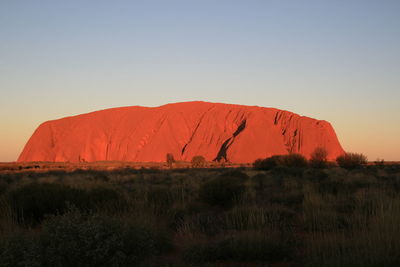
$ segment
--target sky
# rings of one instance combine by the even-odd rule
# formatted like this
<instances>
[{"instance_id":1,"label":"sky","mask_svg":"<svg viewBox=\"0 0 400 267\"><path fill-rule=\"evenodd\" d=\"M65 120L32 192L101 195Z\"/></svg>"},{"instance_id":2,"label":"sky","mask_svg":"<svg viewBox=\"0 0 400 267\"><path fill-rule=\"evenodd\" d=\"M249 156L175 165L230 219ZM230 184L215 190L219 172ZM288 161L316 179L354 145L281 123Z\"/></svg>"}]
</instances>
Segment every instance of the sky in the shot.
<instances>
[{"instance_id":1,"label":"sky","mask_svg":"<svg viewBox=\"0 0 400 267\"><path fill-rule=\"evenodd\" d=\"M400 0L262 0L140 1L92 1L0 0L0 162L15 161L29 138L39 124L45 121L107 108L123 106L158 106L168 103L197 100L279 108L314 118L330 121L345 151L363 153L372 161L377 159L400 160Z\"/></svg>"}]
</instances>

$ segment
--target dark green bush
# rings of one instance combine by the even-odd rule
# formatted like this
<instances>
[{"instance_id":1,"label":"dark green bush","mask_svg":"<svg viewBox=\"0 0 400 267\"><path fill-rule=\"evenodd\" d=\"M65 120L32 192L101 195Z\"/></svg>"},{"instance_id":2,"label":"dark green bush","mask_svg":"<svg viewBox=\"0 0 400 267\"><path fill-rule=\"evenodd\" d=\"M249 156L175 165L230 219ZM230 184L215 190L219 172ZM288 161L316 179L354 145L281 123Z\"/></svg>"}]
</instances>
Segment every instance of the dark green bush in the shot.
<instances>
[{"instance_id":1,"label":"dark green bush","mask_svg":"<svg viewBox=\"0 0 400 267\"><path fill-rule=\"evenodd\" d=\"M76 211L71 211L62 216L54 216L45 221L41 238L42 260L42 266L131 266L136 265L142 262L147 258L155 256L161 253L164 246L164 241L157 237L157 234L148 229L144 226L128 225L120 221L105 216L95 215L83 215Z\"/></svg>"},{"instance_id":2,"label":"dark green bush","mask_svg":"<svg viewBox=\"0 0 400 267\"><path fill-rule=\"evenodd\" d=\"M214 206L226 207L231 207L235 199L239 199L244 192L245 191L244 178L235 176L230 176L225 174L202 184L199 190L199 196L200 200L209 205Z\"/></svg>"},{"instance_id":3,"label":"dark green bush","mask_svg":"<svg viewBox=\"0 0 400 267\"><path fill-rule=\"evenodd\" d=\"M42 231L37 233L34 239L30 234L14 233L0 241L0 266L69 266L105 266L136 266L144 261L152 260L159 255L170 250L171 246L170 240L165 236L155 232L145 226L130 225L118 220L105 216L83 214L76 210L70 210L62 216L51 216L42 224Z\"/></svg>"},{"instance_id":4,"label":"dark green bush","mask_svg":"<svg viewBox=\"0 0 400 267\"><path fill-rule=\"evenodd\" d=\"M293 154L283 155L275 155L271 157L263 159L259 159L254 162L253 165L255 169L262 170L270 170L280 166L299 168L303 168L308 166L308 162L306 158L302 155L301 154L291 153Z\"/></svg>"},{"instance_id":5,"label":"dark green bush","mask_svg":"<svg viewBox=\"0 0 400 267\"><path fill-rule=\"evenodd\" d=\"M276 155L263 159L257 159L253 164L254 168L260 170L269 170L281 165L281 160L282 156L280 155Z\"/></svg>"},{"instance_id":6,"label":"dark green bush","mask_svg":"<svg viewBox=\"0 0 400 267\"><path fill-rule=\"evenodd\" d=\"M336 161L339 166L346 169L352 169L360 167L363 165L365 165L367 162L367 158L365 155L358 153L346 153L336 158Z\"/></svg>"},{"instance_id":7,"label":"dark green bush","mask_svg":"<svg viewBox=\"0 0 400 267\"><path fill-rule=\"evenodd\" d=\"M83 194L82 190L75 189L61 184L37 183L32 183L17 188L11 191L8 196L11 206L13 209L17 219L20 224L33 226L40 223L46 215L55 214L61 214L65 212L68 206L68 203L74 203L77 199L81 199Z\"/></svg>"},{"instance_id":8,"label":"dark green bush","mask_svg":"<svg viewBox=\"0 0 400 267\"><path fill-rule=\"evenodd\" d=\"M17 220L20 224L31 226L37 225L43 220L46 215L63 214L69 206L74 206L82 210L91 210L106 209L116 211L123 209L126 205L125 199L116 191L110 188L102 187L96 187L87 191L82 189L73 188L66 185L45 183L32 183L14 189L8 194L8 198L16 216Z\"/></svg>"},{"instance_id":9,"label":"dark green bush","mask_svg":"<svg viewBox=\"0 0 400 267\"><path fill-rule=\"evenodd\" d=\"M308 162L306 158L303 155L295 153L294 153L282 156L281 157L281 164L282 166L300 168L304 168L308 166Z\"/></svg>"}]
</instances>

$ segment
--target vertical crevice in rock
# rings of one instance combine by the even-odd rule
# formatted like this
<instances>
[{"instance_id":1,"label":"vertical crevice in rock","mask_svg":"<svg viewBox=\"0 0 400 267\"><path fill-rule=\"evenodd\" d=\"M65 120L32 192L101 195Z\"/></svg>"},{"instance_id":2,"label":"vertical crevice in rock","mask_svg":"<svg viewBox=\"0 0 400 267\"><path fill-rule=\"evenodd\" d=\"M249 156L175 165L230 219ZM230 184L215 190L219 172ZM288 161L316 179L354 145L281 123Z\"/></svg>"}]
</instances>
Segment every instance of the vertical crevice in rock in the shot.
<instances>
[{"instance_id":1,"label":"vertical crevice in rock","mask_svg":"<svg viewBox=\"0 0 400 267\"><path fill-rule=\"evenodd\" d=\"M226 162L227 160L227 151L230 145L229 143L232 139L232 137L230 138L228 138L222 145L214 161L221 161L223 158Z\"/></svg>"},{"instance_id":2,"label":"vertical crevice in rock","mask_svg":"<svg viewBox=\"0 0 400 267\"><path fill-rule=\"evenodd\" d=\"M185 144L181 151L181 155L183 155L187 146L187 144Z\"/></svg>"},{"instance_id":3,"label":"vertical crevice in rock","mask_svg":"<svg viewBox=\"0 0 400 267\"><path fill-rule=\"evenodd\" d=\"M216 157L213 161L219 161L223 160L228 161L227 155L227 151L234 141L235 138L245 129L246 125L246 120L243 120L242 123L241 123L233 134L232 137L228 138L222 145Z\"/></svg>"},{"instance_id":4,"label":"vertical crevice in rock","mask_svg":"<svg viewBox=\"0 0 400 267\"><path fill-rule=\"evenodd\" d=\"M277 125L280 118L280 113L278 110L275 115L274 121L274 125Z\"/></svg>"},{"instance_id":5,"label":"vertical crevice in rock","mask_svg":"<svg viewBox=\"0 0 400 267\"><path fill-rule=\"evenodd\" d=\"M108 141L106 145L106 151L105 160L109 160L109 152L111 141Z\"/></svg>"},{"instance_id":6,"label":"vertical crevice in rock","mask_svg":"<svg viewBox=\"0 0 400 267\"><path fill-rule=\"evenodd\" d=\"M196 126L188 141L183 147L181 151L181 155L182 157L184 153L188 144L191 143L191 142L193 139L205 116L213 107L212 107L207 110L207 111L202 114L199 120L199 121Z\"/></svg>"}]
</instances>

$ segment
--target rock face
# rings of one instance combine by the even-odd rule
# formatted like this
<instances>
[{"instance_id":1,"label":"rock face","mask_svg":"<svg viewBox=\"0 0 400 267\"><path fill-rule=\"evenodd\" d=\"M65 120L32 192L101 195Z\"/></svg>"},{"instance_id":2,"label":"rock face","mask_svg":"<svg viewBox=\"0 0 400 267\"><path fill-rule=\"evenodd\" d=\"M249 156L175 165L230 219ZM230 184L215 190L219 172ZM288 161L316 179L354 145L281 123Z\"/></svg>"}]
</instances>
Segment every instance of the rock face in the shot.
<instances>
[{"instance_id":1,"label":"rock face","mask_svg":"<svg viewBox=\"0 0 400 267\"><path fill-rule=\"evenodd\" d=\"M109 109L46 122L40 125L29 140L19 158L18 162L35 161L49 161L72 162L113 160L124 161L149 162L160 162L165 161L167 153L172 153L175 159L189 161L196 155L203 155L208 161L215 160L224 160L236 163L247 163L262 158L277 154L300 153L308 158L316 147L323 147L329 152L329 159L333 159L344 152L330 123L298 115L293 113L272 108L202 102L184 102L152 108L135 106Z\"/></svg>"}]
</instances>

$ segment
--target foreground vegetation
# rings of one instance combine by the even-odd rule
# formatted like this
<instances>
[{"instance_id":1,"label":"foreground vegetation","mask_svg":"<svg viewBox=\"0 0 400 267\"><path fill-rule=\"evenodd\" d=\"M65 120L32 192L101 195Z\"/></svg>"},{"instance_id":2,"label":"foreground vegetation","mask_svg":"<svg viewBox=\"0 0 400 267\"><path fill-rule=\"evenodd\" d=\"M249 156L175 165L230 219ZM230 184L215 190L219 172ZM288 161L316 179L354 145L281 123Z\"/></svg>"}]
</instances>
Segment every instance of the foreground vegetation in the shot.
<instances>
[{"instance_id":1,"label":"foreground vegetation","mask_svg":"<svg viewBox=\"0 0 400 267\"><path fill-rule=\"evenodd\" d=\"M278 266L400 266L400 167L396 165L354 166L343 168L327 164L304 164L303 159L293 158L264 163L260 168L199 168L159 170L153 169L120 169L108 171L89 170L6 173L0 174L0 266Z\"/></svg>"}]
</instances>

